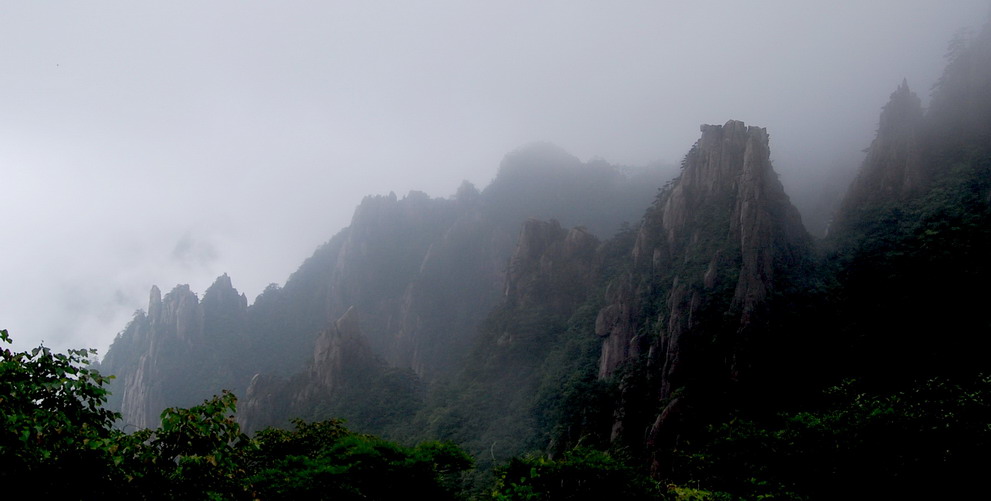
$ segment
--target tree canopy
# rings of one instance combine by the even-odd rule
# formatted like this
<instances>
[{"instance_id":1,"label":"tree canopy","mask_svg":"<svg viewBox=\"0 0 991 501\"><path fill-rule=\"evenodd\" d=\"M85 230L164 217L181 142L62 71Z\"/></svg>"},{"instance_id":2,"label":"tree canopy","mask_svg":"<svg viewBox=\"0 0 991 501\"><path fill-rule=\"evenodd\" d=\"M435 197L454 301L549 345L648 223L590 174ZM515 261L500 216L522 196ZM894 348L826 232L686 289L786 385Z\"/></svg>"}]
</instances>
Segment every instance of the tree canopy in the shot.
<instances>
[{"instance_id":1,"label":"tree canopy","mask_svg":"<svg viewBox=\"0 0 991 501\"><path fill-rule=\"evenodd\" d=\"M338 419L312 423L296 421L294 430L264 429L251 438L242 433L235 417L237 398L227 391L193 408L167 408L161 415L161 427L127 433L113 426L121 415L104 408L108 393L105 386L109 378L88 367L91 350L71 350L63 355L40 346L27 352L0 351L0 480L30 486L31 492L39 497L67 499L406 499L411 492L427 494L434 499L457 499L463 491L462 473L472 467L472 459L458 447L450 443L430 442L410 447L350 431ZM0 342L12 343L7 330L0 330ZM81 482L69 482L64 479L86 479Z\"/></svg>"}]
</instances>

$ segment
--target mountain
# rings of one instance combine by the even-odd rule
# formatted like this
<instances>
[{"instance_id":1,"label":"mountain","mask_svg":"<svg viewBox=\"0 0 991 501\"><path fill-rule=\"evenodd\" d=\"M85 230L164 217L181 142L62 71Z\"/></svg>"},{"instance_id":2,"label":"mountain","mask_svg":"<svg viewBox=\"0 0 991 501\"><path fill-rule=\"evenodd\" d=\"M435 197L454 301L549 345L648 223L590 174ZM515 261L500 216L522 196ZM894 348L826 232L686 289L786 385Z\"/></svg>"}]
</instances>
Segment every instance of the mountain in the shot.
<instances>
[{"instance_id":1,"label":"mountain","mask_svg":"<svg viewBox=\"0 0 991 501\"><path fill-rule=\"evenodd\" d=\"M745 497L834 499L848 494L842 486L861 485L869 493L954 492L980 478L991 436L974 428L991 417L984 380L991 329L982 307L991 297L977 285L988 279L987 256L991 253L991 139L983 132L991 114L978 115L991 88L987 66L991 35L987 28L954 55L927 111L905 81L882 109L877 134L833 221L828 238L818 242L808 235L770 165L767 131L735 121L702 127L702 136L685 157L680 175L663 188L638 225L593 244L554 222L530 221L521 232L501 303L490 314L462 371L430 396L416 420L426 435L456 440L474 453L483 467L535 449L555 456L578 446L614 450L674 485L706 485ZM904 480L924 477L941 479L925 487Z\"/></svg>"},{"instance_id":2,"label":"mountain","mask_svg":"<svg viewBox=\"0 0 991 501\"><path fill-rule=\"evenodd\" d=\"M235 384L237 365L226 363L226 358L238 344L237 333L247 322L247 299L233 288L229 277L223 274L206 290L202 301L185 285L177 286L163 297L157 287L152 286L147 313L139 311L125 329L117 337L101 364L104 371L118 375L107 405L125 412L124 426L142 428L155 425L162 410L179 402L202 400L202 394L214 394L217 388Z\"/></svg>"},{"instance_id":3,"label":"mountain","mask_svg":"<svg viewBox=\"0 0 991 501\"><path fill-rule=\"evenodd\" d=\"M139 427L151 426L162 409L169 406L192 405L226 388L244 397L254 376L288 378L309 369L318 338L352 307L361 319L362 342L389 367L409 370L427 382L456 370L477 336L478 326L503 294L506 265L515 249L518 230L529 217L558 219L608 237L625 221L635 221L656 190L673 172L660 166L638 169L615 167L600 160L584 163L555 146L538 142L507 155L492 183L482 191L465 182L451 199L432 198L422 193L366 197L356 209L350 225L321 246L282 286L270 285L251 305L234 290L226 274L206 292L201 303L188 286L179 286L160 302L154 287L147 314L141 311L117 337L100 367L118 378L113 382L111 404L123 412L125 423Z\"/></svg>"},{"instance_id":4,"label":"mountain","mask_svg":"<svg viewBox=\"0 0 991 501\"><path fill-rule=\"evenodd\" d=\"M609 450L669 485L702 485L730 497L832 499L851 496L847 486L858 485L866 497L961 494L987 471L991 418L991 323L983 312L991 297L982 285L991 277L991 26L971 39L957 40L928 110L904 80L881 110L878 131L823 240L812 239L772 168L768 131L736 120L701 127L701 136L684 158L679 175L657 168L634 173L599 161L584 163L551 144L532 144L506 156L494 181L481 192L466 182L450 200L418 194L366 197L348 226L315 252L282 287L272 285L249 306L224 275L199 298L184 285L163 296L153 287L147 313L140 311L113 344L100 370L118 375L113 397L129 424L147 427L162 406L187 404L226 387L244 397L241 420L248 429L304 418L346 417L360 429L408 440L448 439L467 447L483 470L530 451L546 453L550 462L578 448Z\"/></svg>"},{"instance_id":5,"label":"mountain","mask_svg":"<svg viewBox=\"0 0 991 501\"><path fill-rule=\"evenodd\" d=\"M793 344L782 317L791 318L797 289L804 285L814 266L812 242L770 165L767 131L733 120L722 126L702 126L702 137L687 155L680 175L664 187L636 229L628 227L607 242L596 239L580 228L565 229L556 221L529 221L524 225L508 269L503 300L490 314L461 372L427 402L416 423L428 435L458 440L488 466L537 447L560 451L580 443L623 447L642 455L665 450L688 422L710 415L713 400L730 405L730 396L740 399L768 390L771 374L791 365L776 359Z\"/></svg>"},{"instance_id":6,"label":"mountain","mask_svg":"<svg viewBox=\"0 0 991 501\"><path fill-rule=\"evenodd\" d=\"M867 151L867 156L857 177L851 185L842 203L832 227L833 233L844 230L836 226L845 224L850 218L855 217L852 212L885 202L898 202L918 193L926 187L933 174L930 170L931 164L923 159L923 127L924 115L920 98L909 89L907 81L903 81L882 110L876 137Z\"/></svg>"},{"instance_id":7,"label":"mountain","mask_svg":"<svg viewBox=\"0 0 991 501\"><path fill-rule=\"evenodd\" d=\"M404 370L391 367L370 349L362 332L357 311L352 307L320 334L315 343L313 358L302 371L288 378L256 373L247 389L237 417L245 431L255 431L271 426L286 426L290 418L320 420L330 416L358 423L367 431L380 434L389 433L403 425L409 414L417 410L422 391L417 376L409 369Z\"/></svg>"},{"instance_id":8,"label":"mountain","mask_svg":"<svg viewBox=\"0 0 991 501\"><path fill-rule=\"evenodd\" d=\"M877 136L832 225L829 238L824 242L825 264L832 279L829 308L837 312L829 325L855 356L847 357L850 373L871 374L880 379L896 379L909 375L920 377L991 369L979 354L989 347L988 331L991 324L978 313L989 296L974 286L988 277L987 255L991 249L991 128L991 103L991 26L986 27L972 40L954 46L951 60L934 92L929 110L922 111L918 99L903 81L882 111Z\"/></svg>"},{"instance_id":9,"label":"mountain","mask_svg":"<svg viewBox=\"0 0 991 501\"><path fill-rule=\"evenodd\" d=\"M757 385L758 375L780 365L771 354L789 343L787 333L774 329L790 306L791 296L812 273L812 242L770 165L767 131L731 120L722 126L702 125L702 136L685 157L682 173L661 195L645 215L630 255L630 270L610 284L608 303L598 314L596 332L604 339L599 375L606 378L622 367L640 366L645 377L641 384L654 389L656 395L629 396L618 409L613 434L643 437L646 430L652 448L660 451L675 444L678 427L691 420L718 395L727 399L739 398L737 386ZM644 406L656 405L660 412L643 414Z\"/></svg>"},{"instance_id":10,"label":"mountain","mask_svg":"<svg viewBox=\"0 0 991 501\"><path fill-rule=\"evenodd\" d=\"M598 353L597 339L590 329L595 310L584 306L598 296L603 268L607 262L601 241L582 228L564 229L557 220L543 221L531 219L524 224L508 267L502 299L489 313L479 328L479 335L459 370L429 392L423 408L413 419L417 439L433 437L456 441L475 455L483 471L500 462L528 450L544 448L567 400L581 392L570 390L562 383L572 379L585 381L595 386L594 360Z\"/></svg>"}]
</instances>

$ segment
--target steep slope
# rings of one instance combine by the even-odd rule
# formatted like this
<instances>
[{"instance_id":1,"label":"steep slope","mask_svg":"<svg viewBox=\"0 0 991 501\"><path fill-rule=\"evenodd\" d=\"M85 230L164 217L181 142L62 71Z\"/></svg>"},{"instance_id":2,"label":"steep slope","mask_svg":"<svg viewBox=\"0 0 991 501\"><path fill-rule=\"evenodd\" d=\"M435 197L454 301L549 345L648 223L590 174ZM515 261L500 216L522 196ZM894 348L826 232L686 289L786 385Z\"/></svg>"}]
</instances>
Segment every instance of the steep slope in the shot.
<instances>
[{"instance_id":1,"label":"steep slope","mask_svg":"<svg viewBox=\"0 0 991 501\"><path fill-rule=\"evenodd\" d=\"M289 378L260 374L255 375L247 389L237 417L244 430L251 432L270 426L288 427L291 419L323 420L330 416L342 419L366 431L381 434L395 433L418 407L422 397L418 378L409 370L399 370L390 367L368 347L361 329L358 313L352 307L317 338L312 359L305 370Z\"/></svg>"},{"instance_id":2,"label":"steep slope","mask_svg":"<svg viewBox=\"0 0 991 501\"><path fill-rule=\"evenodd\" d=\"M773 366L780 366L775 356L790 344L776 317L790 308L783 300L810 275L812 262L811 242L769 162L768 135L764 129L729 120L724 126L702 125L702 136L685 157L682 175L663 191L644 217L632 250L630 270L613 281L607 292L608 303L596 319L596 332L604 338L599 373L605 378L619 372L636 375L625 384L612 437L639 449L649 428L648 447L662 463L664 452L674 447L681 432L692 423L741 398L753 397Z\"/></svg>"},{"instance_id":3,"label":"steep slope","mask_svg":"<svg viewBox=\"0 0 991 501\"><path fill-rule=\"evenodd\" d=\"M692 420L710 418L719 409L763 391L769 399L775 388L766 386L771 373L788 365L776 360L798 342L781 342L787 333L779 314L791 315L795 291L812 271L812 244L770 165L767 133L732 120L723 126L702 126L702 137L685 158L682 175L663 190L637 230L627 229L605 244L592 240L581 229L563 230L557 222L529 221L524 227L509 267L503 303L492 312L462 373L444 392L434 396L422 418L428 431L436 436L463 441L474 453L497 459L538 447L557 452L577 444L605 446L611 441L637 454L655 453L659 462Z\"/></svg>"},{"instance_id":4,"label":"steep slope","mask_svg":"<svg viewBox=\"0 0 991 501\"><path fill-rule=\"evenodd\" d=\"M491 185L481 192L465 182L451 199L431 198L422 193L367 197L356 210L351 224L318 249L282 287L272 284L233 322L221 321L233 316L221 311L227 302L205 297L195 314L206 322L194 339L223 339L229 344L210 348L210 364L203 364L201 381L187 389L178 372L156 372L153 383L136 367L175 364L173 353L154 349L166 339L137 320L116 339L101 370L119 376L112 389L117 401L140 402L126 407L126 415L139 408L148 409L143 415L154 416L164 406L191 405L225 387L243 395L251 378L259 373L285 379L305 369L318 336L353 306L361 317L364 343L389 366L412 369L427 382L452 371L474 343L479 325L503 293L505 267L514 250L519 227L529 217L558 217L600 232L614 232L623 221L635 219L669 171L655 167L629 175L601 161L583 163L552 145L540 144L526 147L507 155ZM189 361L204 358L206 347L193 340L178 356Z\"/></svg>"},{"instance_id":5,"label":"steep slope","mask_svg":"<svg viewBox=\"0 0 991 501\"><path fill-rule=\"evenodd\" d=\"M977 36L958 38L951 45L950 60L934 90L929 110L923 112L920 100L903 81L882 110L876 135L857 177L850 187L832 225L831 234L849 233L833 240L850 239L851 235L865 236L859 225L868 224L878 210L925 195L956 171L975 168L991 148L991 55L991 23L982 29Z\"/></svg>"},{"instance_id":6,"label":"steep slope","mask_svg":"<svg viewBox=\"0 0 991 501\"><path fill-rule=\"evenodd\" d=\"M844 357L846 373L890 381L991 369L979 354L991 347L991 325L980 312L991 297L976 285L989 278L987 259L991 249L991 108L991 26L987 27L973 40L956 42L951 60L933 94L930 109L923 115L916 99L902 84L882 111L877 136L837 218L826 247L826 261L833 278L830 309L836 313L828 324L841 341L836 344L856 356Z\"/></svg>"},{"instance_id":7,"label":"steep slope","mask_svg":"<svg viewBox=\"0 0 991 501\"><path fill-rule=\"evenodd\" d=\"M461 370L429 393L424 410L417 416L415 427L421 429L418 438L440 438L459 442L476 455L483 471L502 461L531 449L543 448L548 441L547 430L557 419L554 408L562 392L559 377L568 378L598 353L594 335L589 329L590 322L573 319L576 312L597 293L601 264L600 241L582 228L564 229L558 222L530 219L518 233L518 242L509 263L500 304L491 310L470 353L464 361Z\"/></svg>"},{"instance_id":8,"label":"steep slope","mask_svg":"<svg viewBox=\"0 0 991 501\"><path fill-rule=\"evenodd\" d=\"M678 408L675 402L699 401L698 392L674 390L651 435L657 474L678 485L697 485L743 498L832 499L850 498L961 498L981 489L983 474L991 465L987 453L991 437L986 426L991 416L988 382L991 323L984 312L991 296L981 285L991 279L991 142L991 26L973 39L958 39L952 47L951 60L926 112L904 81L881 112L877 134L820 250L817 271L806 298L792 290L774 301L810 305L783 325L811 343L780 354L800 353L805 371L780 371L779 379L797 381L795 399L763 399L761 407L709 385L704 397L729 401L734 412L711 416L693 430L684 413L704 418L697 405ZM623 379L624 388L647 387L637 392L624 390L623 410L634 409L649 417L651 413L635 407L664 388L649 386L651 370ZM768 318L781 329L781 310L774 310ZM772 358L759 363L766 368L780 367Z\"/></svg>"},{"instance_id":9,"label":"steep slope","mask_svg":"<svg viewBox=\"0 0 991 501\"><path fill-rule=\"evenodd\" d=\"M991 144L991 124L987 121L991 113L991 23L986 22L982 29L975 35L961 35L951 42L948 55L949 61L940 79L935 86L926 119L927 141L930 147L940 151L940 155L953 156L977 149L986 152Z\"/></svg>"},{"instance_id":10,"label":"steep slope","mask_svg":"<svg viewBox=\"0 0 991 501\"><path fill-rule=\"evenodd\" d=\"M858 217L856 212L884 203L899 202L919 193L927 186L932 177L931 164L923 159L923 112L920 98L909 89L907 81L903 81L882 110L876 138L872 142L858 176L850 186L830 230L834 234L849 230L848 226Z\"/></svg>"},{"instance_id":11,"label":"steep slope","mask_svg":"<svg viewBox=\"0 0 991 501\"><path fill-rule=\"evenodd\" d=\"M219 387L237 387L238 377L222 360L229 355L237 340L229 334L239 332L244 326L247 309L247 298L234 289L228 276L223 274L206 290L202 303L187 285L178 286L163 297L157 287L152 286L147 314L139 311L117 339L100 366L104 370L118 375L108 405L121 410L125 417L124 426L146 427L158 425L158 416L164 408L178 402L193 402Z\"/></svg>"}]
</instances>

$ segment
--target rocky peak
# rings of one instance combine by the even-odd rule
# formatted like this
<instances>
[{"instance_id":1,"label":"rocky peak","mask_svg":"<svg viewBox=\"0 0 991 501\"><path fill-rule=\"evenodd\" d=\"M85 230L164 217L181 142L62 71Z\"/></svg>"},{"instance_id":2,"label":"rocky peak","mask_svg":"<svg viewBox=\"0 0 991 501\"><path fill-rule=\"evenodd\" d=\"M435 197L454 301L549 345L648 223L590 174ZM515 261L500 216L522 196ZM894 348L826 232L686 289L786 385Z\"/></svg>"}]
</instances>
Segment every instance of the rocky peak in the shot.
<instances>
[{"instance_id":1,"label":"rocky peak","mask_svg":"<svg viewBox=\"0 0 991 501\"><path fill-rule=\"evenodd\" d=\"M528 275L532 275L530 268L539 267L541 258L548 249L555 243L563 239L566 232L556 220L544 221L530 219L525 222L521 229L517 244L510 261L507 279L505 295L509 297L515 296L521 279Z\"/></svg>"},{"instance_id":2,"label":"rocky peak","mask_svg":"<svg viewBox=\"0 0 991 501\"><path fill-rule=\"evenodd\" d=\"M752 312L766 296L768 287L774 280L776 262L793 263L806 259L811 244L798 212L791 204L769 161L769 137L765 129L732 120L723 125L705 125L701 127L702 136L685 157L682 174L660 197L647 214L638 234L633 254L636 265L657 275L680 276L680 285L698 283L708 290L721 285L732 285L734 306L744 312ZM674 290L680 289L673 281L669 286Z\"/></svg>"},{"instance_id":3,"label":"rocky peak","mask_svg":"<svg viewBox=\"0 0 991 501\"><path fill-rule=\"evenodd\" d=\"M234 290L231 279L227 273L224 273L216 279L212 285L205 290L204 296L215 294L223 294Z\"/></svg>"},{"instance_id":4,"label":"rocky peak","mask_svg":"<svg viewBox=\"0 0 991 501\"><path fill-rule=\"evenodd\" d=\"M883 130L889 134L907 128L913 124L917 124L922 118L923 112L920 99L909 87L906 78L902 82L889 98L889 102L883 107L879 122L879 131Z\"/></svg>"},{"instance_id":5,"label":"rocky peak","mask_svg":"<svg viewBox=\"0 0 991 501\"><path fill-rule=\"evenodd\" d=\"M811 262L811 241L769 161L769 137L765 129L732 120L723 125L702 125L702 135L684 159L682 175L663 191L644 217L632 252L633 272L615 279L607 290L606 303L596 322L596 332L604 339L599 376L607 376L624 363L633 363L647 343L649 371L659 390L658 399L671 405L684 405L685 398L673 399L675 389L701 384L721 386L717 394L747 377L754 340L766 336L766 315L772 308L773 292L788 287L791 279L806 271ZM651 434L656 443L664 442L664 432L672 427L662 416L682 416L681 410L671 408L660 414ZM640 341L644 332L651 341ZM631 423L617 423L617 430Z\"/></svg>"},{"instance_id":6,"label":"rocky peak","mask_svg":"<svg viewBox=\"0 0 991 501\"><path fill-rule=\"evenodd\" d=\"M907 82L903 81L882 109L876 136L871 145L857 178L853 182L838 212L837 221L840 226L845 225L853 212L862 207L902 199L919 191L929 178L922 156L922 146L919 139L923 124L923 112L920 98L909 89Z\"/></svg>"},{"instance_id":7,"label":"rocky peak","mask_svg":"<svg viewBox=\"0 0 991 501\"><path fill-rule=\"evenodd\" d=\"M168 406L189 406L200 400L199 387L212 383L201 375L213 369L212 362L218 352L237 350L247 312L247 298L233 288L229 275L219 277L200 300L187 284L179 285L163 296L157 286L150 287L148 315L137 315L120 335L109 351L105 370L117 376L112 386L111 408L118 407L127 424L142 427L155 426L162 409ZM162 380L181 381L168 391L163 388ZM228 371L224 388L237 388L229 383L233 373Z\"/></svg>"},{"instance_id":8,"label":"rocky peak","mask_svg":"<svg viewBox=\"0 0 991 501\"><path fill-rule=\"evenodd\" d=\"M634 257L638 265L647 265L653 268L663 268L671 265L676 256L709 251L728 232L732 232L744 247L753 248L756 241L750 241L764 206L773 210L766 215L788 220L781 222L796 230L790 233L804 233L797 210L792 207L771 166L769 158L769 138L765 129L730 120L724 125L701 125L702 136L684 158L682 173L647 214L634 250Z\"/></svg>"},{"instance_id":9,"label":"rocky peak","mask_svg":"<svg viewBox=\"0 0 991 501\"><path fill-rule=\"evenodd\" d=\"M148 317L159 317L161 314L162 302L161 291L157 286L153 285L151 288L148 310Z\"/></svg>"},{"instance_id":10,"label":"rocky peak","mask_svg":"<svg viewBox=\"0 0 991 501\"><path fill-rule=\"evenodd\" d=\"M172 334L177 338L188 342L199 334L202 330L202 312L197 295L191 290L188 284L178 285L163 297L160 315L149 318L153 325L164 327L164 332Z\"/></svg>"},{"instance_id":11,"label":"rocky peak","mask_svg":"<svg viewBox=\"0 0 991 501\"><path fill-rule=\"evenodd\" d=\"M430 212L438 207L447 205L450 201L440 198L434 199L422 191L412 190L405 196L399 199L394 192L384 196L366 196L356 209L351 222L350 228L355 231L359 231L377 227L395 227L400 223L412 219L421 219L432 214Z\"/></svg>"},{"instance_id":12,"label":"rocky peak","mask_svg":"<svg viewBox=\"0 0 991 501\"><path fill-rule=\"evenodd\" d=\"M767 150L768 137L765 129L753 126L748 127L742 121L730 120L724 125L700 125L701 137L691 149L683 162L683 170L680 182L676 186L678 194L693 191L704 194L720 194L736 184L744 164L741 160L755 149L757 158ZM672 196L671 202L676 203L684 198Z\"/></svg>"},{"instance_id":13,"label":"rocky peak","mask_svg":"<svg viewBox=\"0 0 991 501\"><path fill-rule=\"evenodd\" d=\"M216 307L241 311L246 311L247 307L247 299L245 295L238 292L233 286L230 277L225 273L216 279L214 283L205 291L202 302L205 308Z\"/></svg>"},{"instance_id":14,"label":"rocky peak","mask_svg":"<svg viewBox=\"0 0 991 501\"><path fill-rule=\"evenodd\" d=\"M117 339L104 360L104 369L118 378L112 383L110 405L119 407L126 425L131 425L141 428L155 426L161 410L172 402L173 395L163 395L159 382L164 374L174 372L176 364L167 359L181 353L182 360L188 360L192 345L202 338L203 322L203 311L196 294L191 291L188 285L179 285L163 297L157 286L152 286L149 295L148 315L137 315Z\"/></svg>"}]
</instances>

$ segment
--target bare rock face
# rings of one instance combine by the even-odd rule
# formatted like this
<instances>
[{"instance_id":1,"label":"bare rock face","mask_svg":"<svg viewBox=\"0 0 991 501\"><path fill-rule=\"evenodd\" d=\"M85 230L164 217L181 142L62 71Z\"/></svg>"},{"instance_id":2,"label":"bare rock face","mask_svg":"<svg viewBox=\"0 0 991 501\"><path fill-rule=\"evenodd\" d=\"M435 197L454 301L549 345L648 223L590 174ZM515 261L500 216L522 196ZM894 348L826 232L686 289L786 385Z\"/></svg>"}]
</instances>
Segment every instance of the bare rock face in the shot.
<instances>
[{"instance_id":1,"label":"bare rock face","mask_svg":"<svg viewBox=\"0 0 991 501\"><path fill-rule=\"evenodd\" d=\"M526 222L521 230L517 246L508 266L505 289L505 296L509 305L524 308L538 304L558 314L568 314L584 300L593 278L593 271L599 240L582 228L564 229L556 220L542 221L531 219Z\"/></svg>"},{"instance_id":2,"label":"bare rock face","mask_svg":"<svg viewBox=\"0 0 991 501\"><path fill-rule=\"evenodd\" d=\"M239 410L238 419L243 429L253 431L269 426L285 426L288 417L303 417L312 415L314 408L331 405L337 400L347 399L346 393L355 391L355 385L370 385L377 375L386 370L386 364L370 350L361 331L359 317L355 308L351 307L327 329L320 334L315 344L312 361L305 370L289 378L266 374L256 374L252 379Z\"/></svg>"},{"instance_id":3,"label":"bare rock face","mask_svg":"<svg viewBox=\"0 0 991 501\"><path fill-rule=\"evenodd\" d=\"M770 164L767 130L730 120L724 126L702 125L702 136L685 158L683 172L647 213L637 237L632 257L641 280L635 285L631 276L613 285L609 304L600 315L600 335L624 337L624 344L630 342L636 330L648 320L616 322L632 313L617 316L619 312L635 310L635 299L663 291L667 299L667 308L656 317L670 341L697 325L701 294L707 297L705 304L719 303L738 318L734 328L742 333L752 323L782 270L807 264L811 243L797 211L791 204ZM602 376L610 374L618 362L603 359ZM668 344L666 359L676 360L677 346Z\"/></svg>"},{"instance_id":4,"label":"bare rock face","mask_svg":"<svg viewBox=\"0 0 991 501\"><path fill-rule=\"evenodd\" d=\"M249 432L259 430L269 426L282 425L284 420L284 412L290 405L293 395L287 391L291 383L290 379L268 374L256 374L251 380L244 397L238 404L237 420L243 431Z\"/></svg>"},{"instance_id":5,"label":"bare rock face","mask_svg":"<svg viewBox=\"0 0 991 501\"><path fill-rule=\"evenodd\" d=\"M320 335L316 341L311 362L306 370L289 379L269 374L256 374L252 379L240 408L238 419L244 430L256 430L269 426L285 425L286 416L303 416L302 410L313 401L330 398L341 386L351 365L360 364L373 357L363 340L356 310L352 307Z\"/></svg>"},{"instance_id":6,"label":"bare rock face","mask_svg":"<svg viewBox=\"0 0 991 501\"><path fill-rule=\"evenodd\" d=\"M692 404L688 398L674 398L677 389L702 385L728 388L748 376L756 340L763 336L774 293L789 284L790 279L811 264L811 242L770 164L767 130L731 120L724 125L702 125L702 136L684 159L682 175L663 192L643 220L632 252L633 272L613 282L607 294L607 305L599 313L595 332L604 338L599 375L605 378L625 363L645 363L659 390L657 399L672 406ZM664 416L681 416L685 413L669 408L658 416L651 433L652 441L663 441L672 420ZM621 421L616 428L629 428ZM636 359L646 353L646 360Z\"/></svg>"},{"instance_id":7,"label":"bare rock face","mask_svg":"<svg viewBox=\"0 0 991 501\"><path fill-rule=\"evenodd\" d=\"M103 369L131 382L127 395L130 408L145 407L153 417L166 405L194 405L226 388L243 397L253 375L261 373L281 377L307 370L317 339L353 306L362 313L363 338L369 349L397 371L395 381L406 381L408 368L427 381L455 373L478 339L479 327L507 290L506 264L516 248L519 227L528 217L555 218L585 226L591 230L559 230L545 256L533 264L543 278L534 282L514 281L514 296L524 302L535 299L536 287L552 287L566 292L554 307L565 310L584 294L589 271L572 268L569 252L587 261L596 244L590 233L606 234L639 215L669 171L659 166L632 172L600 162L584 163L553 146L537 145L508 155L494 181L481 192L469 183L463 184L452 199L432 198L423 193L366 197L355 211L351 224L315 251L282 286L271 284L243 314L247 301L232 289L229 279L221 279L204 296L196 314L194 297L185 299L185 307L153 295L147 315L140 315L108 352ZM136 341L138 334L169 347L169 363L176 366L196 364L195 370L161 369L150 378L149 368L167 359L148 353L149 343ZM110 405L119 406L123 391L116 387ZM165 401L154 396L169 393Z\"/></svg>"},{"instance_id":8,"label":"bare rock face","mask_svg":"<svg viewBox=\"0 0 991 501\"><path fill-rule=\"evenodd\" d=\"M359 359L369 359L374 357L363 342L357 313L352 306L334 324L331 328L323 332L317 340L314 351L314 359L310 371L311 380L321 387L331 391L339 383L346 368L347 362ZM302 399L307 398L303 394Z\"/></svg>"},{"instance_id":9,"label":"bare rock face","mask_svg":"<svg viewBox=\"0 0 991 501\"><path fill-rule=\"evenodd\" d=\"M449 256L465 246L484 245L485 241L468 240L466 234L472 231L463 223L472 221L477 213L478 193L471 184L461 188L456 199L433 199L420 192L411 192L401 199L394 195L365 198L355 213L350 227L340 234L343 238L321 291L325 296L325 325L331 323L353 305L363 311L366 340L370 347L393 365L413 368L422 374L449 362L431 343L447 346L463 342L460 338L469 336L471 329L456 319L437 315L438 301L424 301L424 294L436 299L438 290L465 288L461 292L465 300L492 303L497 296L499 280L483 283L469 274L486 265L482 253L473 248L462 261L475 259L459 269L460 274L449 274L446 268L453 268ZM472 278L473 289L467 289L467 281Z\"/></svg>"},{"instance_id":10,"label":"bare rock face","mask_svg":"<svg viewBox=\"0 0 991 501\"><path fill-rule=\"evenodd\" d=\"M640 354L641 337L637 334L638 320L637 313L639 309L636 303L637 299L634 293L632 282L633 278L631 274L627 274L611 284L606 291L606 301L608 305L599 312L595 324L595 334L604 339L600 359L599 377L604 378L608 376L623 363L629 360L636 359Z\"/></svg>"},{"instance_id":11,"label":"bare rock face","mask_svg":"<svg viewBox=\"0 0 991 501\"><path fill-rule=\"evenodd\" d=\"M198 404L203 399L186 395L197 392L202 371L217 369L207 362L210 350L217 349L224 344L224 339L214 339L205 334L205 324L216 325L222 322L229 327L239 325L245 318L247 306L245 297L234 289L228 276L223 274L206 292L202 303L187 285L179 285L163 297L157 286L151 288L147 315L140 311L115 341L115 349L110 351L101 366L102 370L117 377L111 387L111 406L119 406L124 426L142 428L158 426L159 415L165 407L179 405L186 406ZM179 381L179 391L166 390L167 382Z\"/></svg>"},{"instance_id":12,"label":"bare rock face","mask_svg":"<svg viewBox=\"0 0 991 501\"><path fill-rule=\"evenodd\" d=\"M173 351L186 349L202 333L202 311L197 297L187 285L179 285L161 299L160 292L156 286L151 290L148 310L150 314L145 317L140 317L132 324L135 334L147 347L146 353L142 354L134 371L117 375L123 381L123 390L121 410L125 423L140 428L157 426L157 418L167 399L157 382L169 368L163 358Z\"/></svg>"}]
</instances>

